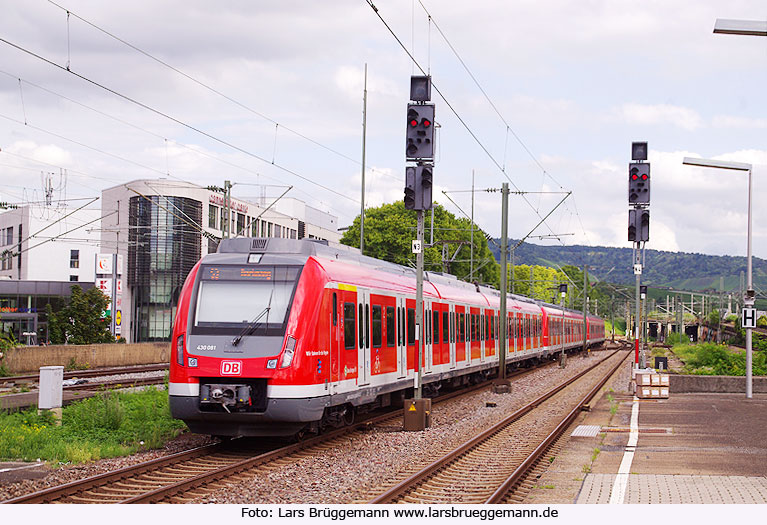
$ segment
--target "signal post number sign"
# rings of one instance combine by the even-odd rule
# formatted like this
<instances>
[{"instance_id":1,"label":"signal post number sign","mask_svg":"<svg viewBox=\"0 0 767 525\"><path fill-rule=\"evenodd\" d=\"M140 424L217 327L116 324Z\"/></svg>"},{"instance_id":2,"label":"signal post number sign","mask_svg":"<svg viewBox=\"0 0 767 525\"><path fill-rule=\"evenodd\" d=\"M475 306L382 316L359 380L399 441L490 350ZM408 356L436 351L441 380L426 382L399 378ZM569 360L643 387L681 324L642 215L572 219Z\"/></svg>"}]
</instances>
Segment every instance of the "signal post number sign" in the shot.
<instances>
[{"instance_id":1,"label":"signal post number sign","mask_svg":"<svg viewBox=\"0 0 767 525\"><path fill-rule=\"evenodd\" d=\"M756 328L756 319L757 313L755 308L744 308L742 311L742 315L741 324L743 328L749 328L753 329Z\"/></svg>"}]
</instances>

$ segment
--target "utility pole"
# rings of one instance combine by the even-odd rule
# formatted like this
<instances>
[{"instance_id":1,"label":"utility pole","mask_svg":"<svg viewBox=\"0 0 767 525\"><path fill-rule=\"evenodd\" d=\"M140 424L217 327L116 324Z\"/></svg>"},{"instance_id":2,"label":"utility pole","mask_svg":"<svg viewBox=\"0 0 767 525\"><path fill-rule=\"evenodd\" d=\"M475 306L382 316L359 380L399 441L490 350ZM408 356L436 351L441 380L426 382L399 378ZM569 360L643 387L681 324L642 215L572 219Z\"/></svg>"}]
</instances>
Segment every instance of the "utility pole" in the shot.
<instances>
[{"instance_id":1,"label":"utility pole","mask_svg":"<svg viewBox=\"0 0 767 525\"><path fill-rule=\"evenodd\" d=\"M472 180L471 203L471 235L470 239L471 243L470 268L469 281L473 282L474 278L473 274L474 268L474 207L474 170L472 170Z\"/></svg>"},{"instance_id":2,"label":"utility pole","mask_svg":"<svg viewBox=\"0 0 767 525\"><path fill-rule=\"evenodd\" d=\"M413 161L417 165L406 167L405 208L417 211L417 238L413 245L413 250L416 254L416 296L415 345L414 398L405 400L404 423L403 428L407 431L421 431L430 425L431 399L423 399L423 363L425 355L425 341L423 311L424 223L424 211L432 207L433 168L434 152L434 121L435 105L426 103L430 101L431 89L431 76L412 76L410 90L411 103L407 104L406 135L406 161Z\"/></svg>"},{"instance_id":3,"label":"utility pole","mask_svg":"<svg viewBox=\"0 0 767 525\"><path fill-rule=\"evenodd\" d=\"M588 348L587 345L587 310L588 306L587 302L588 290L588 281L587 277L588 273L588 266L584 264L583 273L584 277L583 284L583 347L582 349L585 356Z\"/></svg>"},{"instance_id":4,"label":"utility pole","mask_svg":"<svg viewBox=\"0 0 767 525\"><path fill-rule=\"evenodd\" d=\"M633 207L629 211L628 240L634 242L633 259L633 266L636 283L636 290L635 294L636 310L634 325L635 362L635 368L644 367L644 352L640 358L640 293L641 275L643 268L644 243L649 240L650 169L650 164L646 162L648 151L647 142L632 142L632 161L629 165L628 202Z\"/></svg>"},{"instance_id":5,"label":"utility pole","mask_svg":"<svg viewBox=\"0 0 767 525\"><path fill-rule=\"evenodd\" d=\"M565 312L564 305L565 297L567 294L567 284L559 284L560 298L560 306L562 314L561 331L561 347L562 345L560 360L560 368L566 368L567 358L565 348L565 321L564 323Z\"/></svg>"},{"instance_id":6,"label":"utility pole","mask_svg":"<svg viewBox=\"0 0 767 525\"><path fill-rule=\"evenodd\" d=\"M229 180L225 180L225 207L226 225L225 238L229 238L231 233L231 191L232 185Z\"/></svg>"},{"instance_id":7,"label":"utility pole","mask_svg":"<svg viewBox=\"0 0 767 525\"><path fill-rule=\"evenodd\" d=\"M510 393L510 383L506 377L506 363L507 345L508 341L506 336L507 326L507 278L506 274L508 241L508 198L509 192L508 183L502 183L502 213L501 236L501 250L500 255L501 259L500 292L500 312L499 335L499 378L495 385L494 390L495 393Z\"/></svg>"},{"instance_id":8,"label":"utility pole","mask_svg":"<svg viewBox=\"0 0 767 525\"><path fill-rule=\"evenodd\" d=\"M362 159L361 182L361 201L360 224L360 251L364 256L364 229L365 205L366 151L366 113L367 91L367 63L365 63L364 72L363 106L363 125L362 148Z\"/></svg>"},{"instance_id":9,"label":"utility pole","mask_svg":"<svg viewBox=\"0 0 767 525\"><path fill-rule=\"evenodd\" d=\"M721 327L723 312L722 313L723 307L723 297L724 277L720 275L719 292L719 308L717 336L717 344L721 344Z\"/></svg>"}]
</instances>

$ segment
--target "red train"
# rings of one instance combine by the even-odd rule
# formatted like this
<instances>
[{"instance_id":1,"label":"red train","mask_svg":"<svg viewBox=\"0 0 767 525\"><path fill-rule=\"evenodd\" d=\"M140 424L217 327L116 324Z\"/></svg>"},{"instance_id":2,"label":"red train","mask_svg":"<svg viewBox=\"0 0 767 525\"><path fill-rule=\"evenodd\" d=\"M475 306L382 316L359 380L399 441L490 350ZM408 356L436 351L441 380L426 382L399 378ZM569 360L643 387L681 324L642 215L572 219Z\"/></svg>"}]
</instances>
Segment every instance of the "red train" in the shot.
<instances>
[{"instance_id":1,"label":"red train","mask_svg":"<svg viewBox=\"0 0 767 525\"><path fill-rule=\"evenodd\" d=\"M350 423L357 412L397 402L414 386L416 346L415 313L416 278L412 269L366 257L347 247L306 240L240 238L223 240L217 253L205 256L189 274L181 292L173 332L169 391L172 416L184 420L193 432L222 436L286 435ZM498 372L500 292L460 281L454 277L426 272L424 282L424 343L422 379L426 396L445 385L458 386ZM584 327L583 313L509 294L507 301L508 366L547 358L583 345L583 329L589 346L604 342L604 320L590 315Z\"/></svg>"}]
</instances>

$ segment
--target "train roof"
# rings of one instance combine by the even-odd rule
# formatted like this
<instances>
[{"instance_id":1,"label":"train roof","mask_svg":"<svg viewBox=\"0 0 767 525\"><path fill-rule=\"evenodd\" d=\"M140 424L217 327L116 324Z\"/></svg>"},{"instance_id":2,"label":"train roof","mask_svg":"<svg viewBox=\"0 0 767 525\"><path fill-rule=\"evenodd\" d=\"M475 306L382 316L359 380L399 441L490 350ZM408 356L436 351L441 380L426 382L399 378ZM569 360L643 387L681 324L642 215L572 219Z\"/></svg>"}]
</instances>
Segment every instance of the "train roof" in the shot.
<instances>
[{"instance_id":1,"label":"train roof","mask_svg":"<svg viewBox=\"0 0 767 525\"><path fill-rule=\"evenodd\" d=\"M249 254L262 254L260 264L305 264L311 256L321 265L331 280L341 282L356 282L363 285L407 293L415 293L416 269L362 255L357 248L322 240L236 237L220 241L217 253L207 255L211 263L225 262L240 263L247 262ZM453 275L424 271L424 297L454 302L477 302L498 308L500 302L500 291L491 287L462 281ZM538 301L517 294L507 294L507 306L510 311L538 311L542 308L553 314L562 313L559 306ZM564 309L573 315L582 316L580 311Z\"/></svg>"}]
</instances>

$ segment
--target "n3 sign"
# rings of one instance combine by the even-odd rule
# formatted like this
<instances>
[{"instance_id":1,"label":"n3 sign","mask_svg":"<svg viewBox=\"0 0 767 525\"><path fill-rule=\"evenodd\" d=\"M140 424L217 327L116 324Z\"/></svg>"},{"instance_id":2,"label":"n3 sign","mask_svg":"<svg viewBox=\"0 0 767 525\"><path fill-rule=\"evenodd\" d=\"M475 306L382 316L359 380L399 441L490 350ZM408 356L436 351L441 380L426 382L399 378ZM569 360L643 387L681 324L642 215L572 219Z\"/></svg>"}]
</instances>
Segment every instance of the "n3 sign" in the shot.
<instances>
[{"instance_id":1,"label":"n3 sign","mask_svg":"<svg viewBox=\"0 0 767 525\"><path fill-rule=\"evenodd\" d=\"M756 328L756 317L757 313L755 308L744 308L742 311L742 315L741 324L742 328L749 328L753 329Z\"/></svg>"}]
</instances>

